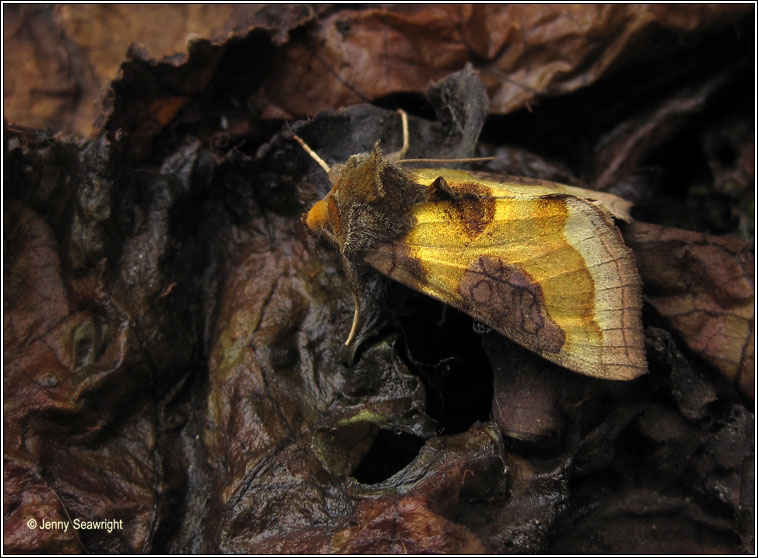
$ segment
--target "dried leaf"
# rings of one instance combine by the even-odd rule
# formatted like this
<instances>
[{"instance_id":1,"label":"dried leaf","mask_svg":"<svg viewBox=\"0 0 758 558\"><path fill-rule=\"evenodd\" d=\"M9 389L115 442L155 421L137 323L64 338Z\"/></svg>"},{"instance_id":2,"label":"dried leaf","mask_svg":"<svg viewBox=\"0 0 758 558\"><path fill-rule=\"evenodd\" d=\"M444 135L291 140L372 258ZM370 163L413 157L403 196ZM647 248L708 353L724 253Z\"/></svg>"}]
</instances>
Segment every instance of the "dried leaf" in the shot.
<instances>
[{"instance_id":1,"label":"dried leaf","mask_svg":"<svg viewBox=\"0 0 758 558\"><path fill-rule=\"evenodd\" d=\"M196 37L216 37L219 42L236 32L244 34L253 28L269 29L275 45L287 42L289 30L313 17L313 9L307 6L279 6L183 5L86 5L63 4L54 6L16 6L5 9L4 31L5 63L8 70L4 93L6 116L9 120L34 127L54 129L86 136L91 134L96 120L101 111L102 91L117 74L131 45L140 44L153 60L187 57L189 39Z\"/></svg>"},{"instance_id":2,"label":"dried leaf","mask_svg":"<svg viewBox=\"0 0 758 558\"><path fill-rule=\"evenodd\" d=\"M321 21L311 37L291 44L277 55L270 80L261 91L260 104L265 107L263 115L274 117L292 117L401 92L424 91L428 82L436 80L476 58L492 103L491 112L506 113L531 104L546 96L565 94L594 82L616 64L639 59L657 43L655 29L668 28L678 31L714 29L743 17L741 11L706 9L678 10L632 6L581 5L577 6L523 5L432 5L405 7L391 10L340 11Z\"/></svg>"},{"instance_id":3,"label":"dried leaf","mask_svg":"<svg viewBox=\"0 0 758 558\"><path fill-rule=\"evenodd\" d=\"M734 535L730 533L730 525L726 522L713 519L698 503L669 496L664 492L641 489L623 491L619 498L615 494L611 501L599 501L572 530L556 538L550 549L551 553L590 554L601 553L614 554L626 552L630 540L634 540L634 547L641 553L709 553L718 554L734 552L734 548L738 544Z\"/></svg>"},{"instance_id":4,"label":"dried leaf","mask_svg":"<svg viewBox=\"0 0 758 558\"><path fill-rule=\"evenodd\" d=\"M154 447L154 431L140 407L133 422L120 415L121 395L130 392L132 379L123 374L129 359L131 337L128 317L109 300L81 311L74 310L57 253L58 247L43 220L17 202L6 205L6 231L15 248L9 255L4 342L5 456L20 466L6 469L6 496L20 499L19 506L13 508L5 542L18 550L34 548L51 552L90 550L103 552L144 551L155 517L155 473L150 457ZM124 529L104 537L102 531L60 532L28 529L28 520L74 521L123 520ZM128 439L113 433L130 432Z\"/></svg>"},{"instance_id":5,"label":"dried leaf","mask_svg":"<svg viewBox=\"0 0 758 558\"><path fill-rule=\"evenodd\" d=\"M536 447L549 447L559 442L562 426L558 398L561 372L556 372L558 367L549 366L539 359L533 358L530 353L506 341L499 335L489 335L484 338L484 348L493 366L493 384L492 417L505 437L530 442Z\"/></svg>"},{"instance_id":6,"label":"dried leaf","mask_svg":"<svg viewBox=\"0 0 758 558\"><path fill-rule=\"evenodd\" d=\"M752 397L754 384L754 254L751 246L735 238L721 237L636 222L629 227L625 238L634 251L643 282L645 299L664 317L671 328L680 336L690 349L716 368L748 397Z\"/></svg>"},{"instance_id":7,"label":"dried leaf","mask_svg":"<svg viewBox=\"0 0 758 558\"><path fill-rule=\"evenodd\" d=\"M686 123L692 115L702 111L708 97L721 87L734 70L730 69L710 78L704 83L689 87L666 99L663 105L618 125L597 143L595 147L596 152L592 162L595 168L590 171L588 180L596 189L605 191L613 185L628 180L631 173L639 168L641 162L650 152L668 139Z\"/></svg>"},{"instance_id":8,"label":"dried leaf","mask_svg":"<svg viewBox=\"0 0 758 558\"><path fill-rule=\"evenodd\" d=\"M152 188L133 182L119 190L116 185L122 177L118 149L104 139L84 145L15 131L9 134L6 178L13 178L5 192L15 197L4 205L4 232L12 247L7 254L4 372L6 457L34 468L33 476L14 468L19 478L8 479L7 488L19 492L19 482L29 491L23 498L47 503L31 516L28 505L14 509L14 523L20 530L7 537L21 548L72 549L73 540L85 552L147 552L152 545L159 519L160 491L172 483L160 484L160 457L171 450L156 448L158 401L184 374L198 336L197 320L177 320L175 312L189 311L199 302L180 302L192 291L190 278L167 297L167 277L191 261L183 259L179 239L164 232L165 219L170 210L171 189L158 179ZM26 528L28 519L40 521L44 518L88 521L121 520L117 529L82 530L72 539L69 535L48 537L46 531ZM169 160L173 179L194 151ZM114 206L123 211L114 220ZM171 243L171 255L164 252Z\"/></svg>"},{"instance_id":9,"label":"dried leaf","mask_svg":"<svg viewBox=\"0 0 758 558\"><path fill-rule=\"evenodd\" d=\"M668 331L648 327L650 373L631 383L603 382L558 370L495 335L472 331L471 320L367 272L362 324L352 355L341 350L353 306L337 254L305 235L298 222L303 211L330 188L328 180L273 118L305 114L366 98L431 119L411 118L411 157L471 154L485 114L481 89L468 70L429 89L428 84L472 61L482 73L496 112L536 109L489 120L480 149L500 155L489 168L574 182L574 176L604 176L605 185L666 206L646 172L656 143L692 126L703 164L693 188L713 182L733 220L700 219L707 229L733 231L752 221L752 125L746 125L745 42L753 11L747 6L263 6L79 6L6 9L6 108L11 119L87 133L102 92L113 79L95 136L86 143L9 126L4 164L5 303L5 547L15 552L302 553L325 552L544 552L548 550L691 550L694 532L715 552L753 551L753 417L701 360L680 351ZM731 346L742 333L730 319L747 314L752 250L710 237L661 231L640 241L640 261L653 258L649 295L679 342L694 334L705 361L733 367ZM401 143L397 114L363 104L291 125L331 164L370 147L380 137L387 152ZM29 530L29 514L55 520L124 518L124 528L112 533ZM689 302L702 314L706 336L678 311ZM665 249L679 256L669 270L648 252ZM653 531L651 524L675 526L682 537ZM716 264L741 273L727 279ZM681 170L675 162L662 161L669 173Z\"/></svg>"},{"instance_id":10,"label":"dried leaf","mask_svg":"<svg viewBox=\"0 0 758 558\"><path fill-rule=\"evenodd\" d=\"M83 553L85 549L75 530L45 529L38 521L62 522L71 520L54 489L42 478L34 463L14 460L6 455L3 462L4 476L4 536L3 543L4 551L10 553L36 552L41 553ZM40 527L36 537L29 537L29 531Z\"/></svg>"},{"instance_id":11,"label":"dried leaf","mask_svg":"<svg viewBox=\"0 0 758 558\"><path fill-rule=\"evenodd\" d=\"M681 41L697 41L726 29L751 14L748 6L729 6L481 5L395 6L383 9L334 8L301 6L99 6L81 5L50 8L13 8L6 19L6 63L14 64L6 86L6 105L11 121L89 135L103 88L114 75L131 43L144 44L146 54L135 58L167 61L176 55L193 57L192 49L187 49L187 36L210 37L214 43L197 58L198 68L203 76L214 75L225 47L215 48L227 36L243 37L260 31L275 48L260 47L256 55L271 58L267 73L259 78L258 104L265 118L295 117L398 93L423 92L429 84L473 61L482 73L495 113L506 113L537 103L543 98L570 93L595 82L613 70L639 62L663 49L683 51ZM172 97L143 83L144 107L153 105L153 95ZM310 21L314 24L305 37L291 38L290 31ZM195 75L181 89L205 82ZM38 29L31 37L16 30ZM59 68L68 66L72 71L60 73ZM106 126L113 131L123 125ZM126 101L136 92L125 93ZM25 63L32 59L38 67Z\"/></svg>"},{"instance_id":12,"label":"dried leaf","mask_svg":"<svg viewBox=\"0 0 758 558\"><path fill-rule=\"evenodd\" d=\"M646 338L651 358L661 362L664 368L670 371L671 392L677 402L680 413L692 422L704 418L709 412L708 406L718 399L715 387L702 373L694 369L678 349L671 335L667 331L649 326L646 330Z\"/></svg>"}]
</instances>

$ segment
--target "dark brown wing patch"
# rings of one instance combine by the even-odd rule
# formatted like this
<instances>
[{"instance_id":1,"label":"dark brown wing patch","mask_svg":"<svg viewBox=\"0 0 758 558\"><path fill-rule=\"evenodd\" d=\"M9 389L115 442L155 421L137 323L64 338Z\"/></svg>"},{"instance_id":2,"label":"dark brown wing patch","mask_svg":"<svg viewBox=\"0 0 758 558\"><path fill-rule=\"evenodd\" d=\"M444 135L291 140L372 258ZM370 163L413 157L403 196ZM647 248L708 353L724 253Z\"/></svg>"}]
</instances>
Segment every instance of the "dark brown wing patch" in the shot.
<instances>
[{"instance_id":1,"label":"dark brown wing patch","mask_svg":"<svg viewBox=\"0 0 758 558\"><path fill-rule=\"evenodd\" d=\"M459 293L465 302L471 305L469 312L488 324L537 350L549 352L559 352L565 341L565 334L547 313L542 288L523 270L516 266L508 265L499 258L483 256L474 261L462 277L459 288Z\"/></svg>"},{"instance_id":2,"label":"dark brown wing patch","mask_svg":"<svg viewBox=\"0 0 758 558\"><path fill-rule=\"evenodd\" d=\"M464 232L469 238L474 239L483 233L495 217L495 206L496 200L489 196L480 196L473 192L471 194L467 193L458 197L452 201L452 206L456 216ZM471 188L473 186L466 184L467 188Z\"/></svg>"},{"instance_id":3,"label":"dark brown wing patch","mask_svg":"<svg viewBox=\"0 0 758 558\"><path fill-rule=\"evenodd\" d=\"M421 261L411 256L410 247L399 243L387 243L378 246L366 255L366 262L378 271L410 287L423 292L425 286L428 281L427 274Z\"/></svg>"},{"instance_id":4,"label":"dark brown wing patch","mask_svg":"<svg viewBox=\"0 0 758 558\"><path fill-rule=\"evenodd\" d=\"M491 190L486 186L474 182L456 183L451 187L444 177L440 176L427 187L427 200L432 201L438 201L449 203L452 220L457 223L461 231L470 239L474 239L483 233L495 217L496 200L491 196Z\"/></svg>"}]
</instances>

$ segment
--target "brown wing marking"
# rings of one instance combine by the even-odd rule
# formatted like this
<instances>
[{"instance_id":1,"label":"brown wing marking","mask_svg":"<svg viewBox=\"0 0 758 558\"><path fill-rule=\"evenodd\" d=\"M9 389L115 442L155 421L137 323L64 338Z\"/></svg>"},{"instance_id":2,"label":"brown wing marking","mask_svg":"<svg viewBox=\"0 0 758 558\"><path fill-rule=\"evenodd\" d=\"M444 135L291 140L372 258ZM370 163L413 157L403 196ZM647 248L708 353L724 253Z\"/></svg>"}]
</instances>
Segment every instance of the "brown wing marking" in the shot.
<instances>
[{"instance_id":1,"label":"brown wing marking","mask_svg":"<svg viewBox=\"0 0 758 558\"><path fill-rule=\"evenodd\" d=\"M470 264L461 279L458 289L465 311L537 351L554 353L560 351L565 341L565 334L547 313L542 287L531 278L524 270L517 266L509 265L500 258L488 256L482 256Z\"/></svg>"}]
</instances>

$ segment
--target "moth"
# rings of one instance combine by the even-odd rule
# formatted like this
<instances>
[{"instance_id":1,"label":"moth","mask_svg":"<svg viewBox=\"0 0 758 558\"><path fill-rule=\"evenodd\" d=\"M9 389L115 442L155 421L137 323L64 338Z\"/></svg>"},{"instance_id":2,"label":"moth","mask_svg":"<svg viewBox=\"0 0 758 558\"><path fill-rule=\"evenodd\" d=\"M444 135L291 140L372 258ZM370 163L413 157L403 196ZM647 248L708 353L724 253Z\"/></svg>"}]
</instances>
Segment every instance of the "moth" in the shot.
<instances>
[{"instance_id":1,"label":"moth","mask_svg":"<svg viewBox=\"0 0 758 558\"><path fill-rule=\"evenodd\" d=\"M536 179L441 168L412 168L404 158L409 146L408 119L400 110L404 144L398 152L384 157L377 142L370 152L354 155L343 164L328 165L298 137L294 137L328 174L333 188L302 217L307 229L316 236L326 236L339 250L355 304L354 320L346 345L353 341L360 319L358 268L364 264L409 287L459 309L526 348L555 363L576 372L605 379L629 380L647 372L641 316L641 284L632 252L626 245L612 218L629 219L630 203L613 195Z\"/></svg>"}]
</instances>

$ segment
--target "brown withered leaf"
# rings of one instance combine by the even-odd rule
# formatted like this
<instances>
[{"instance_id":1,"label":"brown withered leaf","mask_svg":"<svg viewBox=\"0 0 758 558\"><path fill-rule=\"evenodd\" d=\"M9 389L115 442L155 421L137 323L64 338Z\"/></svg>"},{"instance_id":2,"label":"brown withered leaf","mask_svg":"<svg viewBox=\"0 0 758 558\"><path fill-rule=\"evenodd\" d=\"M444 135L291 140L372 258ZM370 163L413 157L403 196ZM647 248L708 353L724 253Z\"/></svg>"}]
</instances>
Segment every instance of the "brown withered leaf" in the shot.
<instances>
[{"instance_id":1,"label":"brown withered leaf","mask_svg":"<svg viewBox=\"0 0 758 558\"><path fill-rule=\"evenodd\" d=\"M156 444L159 430L164 441L171 439L170 427L157 419L167 396L187 371L199 333L200 320L192 317L200 303L193 289L193 275L179 268L196 265L199 253L188 259L186 229L169 227L171 219L182 218L170 200L182 195L181 180L189 181L192 172L182 172L185 163L194 169L196 149L180 149L178 155L165 161L165 176L133 181L123 170L119 148L103 138L85 144L14 129L6 131L4 234L9 246L5 263L4 364L4 415L6 478L6 501L20 504L5 512L15 530L6 529L5 548L19 551L148 552L163 521L160 511L163 495L177 488L177 476L162 478L171 460L164 457L180 451ZM81 530L74 536L27 528L28 520L122 521L116 529ZM180 284L168 289L175 277L184 277ZM27 502L45 502L34 511Z\"/></svg>"},{"instance_id":2,"label":"brown withered leaf","mask_svg":"<svg viewBox=\"0 0 758 558\"><path fill-rule=\"evenodd\" d=\"M605 191L610 187L629 179L629 174L638 169L641 161L654 149L667 140L684 125L695 114L701 111L709 97L734 73L734 67L714 76L709 76L705 82L692 85L666 98L662 105L621 123L599 140L594 149L595 153L592 159L593 168L589 171L588 181L596 189Z\"/></svg>"},{"instance_id":3,"label":"brown withered leaf","mask_svg":"<svg viewBox=\"0 0 758 558\"><path fill-rule=\"evenodd\" d=\"M267 117L294 117L401 92L423 91L429 83L471 61L480 72L492 102L491 112L507 113L549 96L565 94L593 83L613 66L642 60L651 49L661 48L659 29L673 30L671 37L694 31L712 31L742 18L746 9L719 10L714 7L691 9L634 6L582 5L431 5L339 11L320 21L311 35L294 41L276 53L271 78L262 88L260 102Z\"/></svg>"},{"instance_id":4,"label":"brown withered leaf","mask_svg":"<svg viewBox=\"0 0 758 558\"><path fill-rule=\"evenodd\" d=\"M536 359L527 351L503 341L502 336L496 335L488 335L483 338L483 348L487 353L493 368L493 383L492 418L505 437L515 440L528 442L535 447L550 447L559 443L563 425L556 386L560 384L562 377L559 367L548 366L540 359Z\"/></svg>"},{"instance_id":5,"label":"brown withered leaf","mask_svg":"<svg viewBox=\"0 0 758 558\"><path fill-rule=\"evenodd\" d=\"M126 66L142 51L141 59L172 64L193 56L187 37L210 39L209 47L199 55L200 73L184 79L183 90L218 72L226 38L238 39L258 33L265 39L255 51L255 66L243 69L258 85L255 104L265 118L300 117L328 109L398 93L424 92L429 84L472 61L482 73L495 113L507 113L547 98L576 91L625 66L631 66L663 51L686 56L691 44L726 30L749 14L749 6L523 5L434 5L373 8L310 6L81 5L34 8L19 6L6 10L5 61L12 66L5 92L6 111L12 122L89 135L97 114L102 91L130 51ZM155 116L163 105L184 106L181 93L169 94L149 87L140 91L147 109L142 116ZM293 38L290 32L299 28L307 30ZM129 49L132 44L142 45L143 49Z\"/></svg>"},{"instance_id":6,"label":"brown withered leaf","mask_svg":"<svg viewBox=\"0 0 758 558\"><path fill-rule=\"evenodd\" d=\"M736 238L716 236L637 222L626 228L625 238L634 251L642 279L645 298L666 320L669 327L678 334L690 349L717 369L747 396L752 397L754 384L754 252L751 245Z\"/></svg>"},{"instance_id":7,"label":"brown withered leaf","mask_svg":"<svg viewBox=\"0 0 758 558\"><path fill-rule=\"evenodd\" d=\"M29 520L45 519L52 522L71 521L65 508L60 502L55 491L41 476L36 463L16 460L6 455L3 462L4 476L4 531L3 548L4 552L13 553L35 552L40 554L66 553L75 554L84 552L85 548L74 529L65 530L53 529L40 530L39 536L32 538L28 536L30 529Z\"/></svg>"},{"instance_id":8,"label":"brown withered leaf","mask_svg":"<svg viewBox=\"0 0 758 558\"><path fill-rule=\"evenodd\" d=\"M39 216L15 202L5 205L6 238L13 246L6 278L6 300L4 352L4 415L6 474L6 497L28 503L7 509L6 548L26 552L33 548L48 552L75 551L121 552L128 550L144 550L156 517L154 488L156 473L150 457L154 449L154 429L142 416L148 402L141 399L133 421L118 415L123 403L117 394L130 392L133 380L127 374L132 336L127 315L110 300L79 310L71 306L72 298L64 286L65 278L50 231ZM98 530L75 533L30 531L27 521L59 520L71 522L75 518L84 521L123 519L124 529L104 537ZM129 439L113 434L113 430L130 432ZM37 508L29 502L43 502Z\"/></svg>"},{"instance_id":9,"label":"brown withered leaf","mask_svg":"<svg viewBox=\"0 0 758 558\"><path fill-rule=\"evenodd\" d=\"M430 510L428 501L424 498L408 496L400 498L393 496L377 501L361 505L356 514L355 525L335 534L335 551L342 553L354 554L381 553L391 554L400 553L433 553L478 554L485 552L485 547L477 537L463 526L443 518Z\"/></svg>"},{"instance_id":10,"label":"brown withered leaf","mask_svg":"<svg viewBox=\"0 0 758 558\"><path fill-rule=\"evenodd\" d=\"M53 6L16 5L4 7L4 61L7 72L4 94L6 117L9 121L29 126L89 136L100 113L103 91L116 76L132 45L139 45L153 60L187 58L189 40L195 38L213 39L220 43L237 33L247 33L250 29L259 28L270 33L272 42L277 45L286 42L290 30L313 17L316 10L308 6L180 5L61 4ZM156 115L168 104L175 110L180 106L181 95L154 100Z\"/></svg>"},{"instance_id":11,"label":"brown withered leaf","mask_svg":"<svg viewBox=\"0 0 758 558\"><path fill-rule=\"evenodd\" d=\"M35 5L3 6L4 21L3 36L4 46L3 59L5 71L4 102L4 116L8 121L36 128L51 128L55 130L77 131L87 135L99 110L97 101L100 89L107 81L98 82L97 77L80 53L76 44L57 24L52 10L49 6Z\"/></svg>"},{"instance_id":12,"label":"brown withered leaf","mask_svg":"<svg viewBox=\"0 0 758 558\"><path fill-rule=\"evenodd\" d=\"M466 433L432 439L422 448L416 460L404 470L376 487L386 494L374 499L362 499L369 495L366 491L357 507L353 524L337 532L333 539L334 551L350 553L406 553L429 552L456 553L483 553L490 547L489 542L459 522L460 509L469 501L483 502L503 499L505 495L507 470L502 461L499 437L493 425L475 425Z\"/></svg>"},{"instance_id":13,"label":"brown withered leaf","mask_svg":"<svg viewBox=\"0 0 758 558\"><path fill-rule=\"evenodd\" d=\"M80 128L93 94L114 78L99 133L85 144L13 127L5 152L5 547L13 552L464 552L691 550L693 533L703 532L709 550L725 552L752 551L753 414L727 398L703 362L688 362L668 332L648 327L650 373L634 382L604 383L547 365L534 355L472 330L471 320L372 274L364 276L362 325L352 355L341 350L354 310L337 253L303 232L301 214L331 187L326 176L279 125L265 120L393 94L412 94L381 100L393 108L412 98L418 111L437 122L411 117L411 157L468 155L487 111L471 81L445 83L420 101L431 79L472 61L479 67L499 113L563 95L615 77L629 95L619 99L601 87L590 88L591 110L549 122L554 143L572 143L566 136L575 121L581 148L594 145L583 125L605 121L617 143L606 151L619 179L635 173L655 144L656 133L672 133L729 87L702 85L708 68L689 74L704 59L721 61L728 56L712 46L750 24L746 6L354 6L122 7L61 6L43 9L34 21L16 18L24 51L51 58L44 80L32 75L32 63L13 82L17 99L6 106L53 115L53 126ZM660 312L678 341L694 331L700 347L692 350L714 366L733 367L735 381L745 383L746 345L738 343L747 303L748 260L730 261L732 243L702 234L703 242L663 230L638 242L644 256L652 258L649 298L671 313ZM291 125L330 165L371 147L378 138L390 152L401 144L397 113L363 104ZM725 136L714 132L723 120L714 112L702 145L720 192L753 190L746 155L753 129L732 125ZM585 173L566 166L544 164L553 154L504 147L494 134L490 151L500 155L490 168L565 180ZM120 532L65 533L28 530L29 513L55 520L124 518ZM60 105L30 102L24 84L66 83ZM648 252L669 248L668 234L680 240L676 274ZM617 120L629 99L648 93L624 127ZM661 118L635 136L639 115L651 113ZM651 526L674 524L679 535L665 538ZM723 149L725 140L737 153L735 169ZM745 349L745 360L734 364L733 344ZM742 275L719 273L721 262Z\"/></svg>"},{"instance_id":14,"label":"brown withered leaf","mask_svg":"<svg viewBox=\"0 0 758 558\"><path fill-rule=\"evenodd\" d=\"M458 512L458 520L478 535L491 553L524 554L539 552L546 547L557 520L565 513L569 497L568 482L571 476L571 456L566 453L544 458L534 453L527 458L516 450L505 451L504 464L507 470L508 490L507 497L483 502L463 502Z\"/></svg>"},{"instance_id":15,"label":"brown withered leaf","mask_svg":"<svg viewBox=\"0 0 758 558\"><path fill-rule=\"evenodd\" d=\"M366 486L348 478L340 481L320 467L313 452L296 448L302 441L283 447L281 451L250 469L242 498L234 493L231 503L237 506L222 532L222 548L233 552L272 553L366 553L437 552L462 553L483 552L486 546L473 532L453 520L461 501L503 498L503 470L497 433L491 426L477 425L466 433L429 440L412 463L400 473L381 483Z\"/></svg>"},{"instance_id":16,"label":"brown withered leaf","mask_svg":"<svg viewBox=\"0 0 758 558\"><path fill-rule=\"evenodd\" d=\"M646 336L649 356L652 360L660 362L664 369L670 372L670 385L671 393L676 400L680 413L690 421L696 421L704 418L709 412L709 406L718 399L715 386L701 371L693 368L678 348L670 333L666 331L651 326L646 329Z\"/></svg>"},{"instance_id":17,"label":"brown withered leaf","mask_svg":"<svg viewBox=\"0 0 758 558\"><path fill-rule=\"evenodd\" d=\"M583 554L622 554L628 551L630 539L634 541L635 552L646 553L699 553L718 554L734 552L736 544L735 536L730 533L729 522L712 518L699 504L683 499L669 496L666 492L644 489L630 489L605 501L601 500L568 532L555 538L549 549L550 553Z\"/></svg>"},{"instance_id":18,"label":"brown withered leaf","mask_svg":"<svg viewBox=\"0 0 758 558\"><path fill-rule=\"evenodd\" d=\"M752 414L740 405L724 405L716 401L714 385L705 378L696 379L666 332L648 327L648 338L660 347L650 353L650 374L641 381L621 386L619 390L603 390L611 399L602 404L602 393L596 390L573 410L569 430L583 424L575 451L571 490L571 505L555 524L548 548L555 552L623 553L631 546L642 549L691 549L692 533L702 531L703 541L698 543L719 552L753 549L752 530L744 527L753 523L754 511L753 501L744 499L745 491L753 491ZM656 392L669 393L678 400L677 410L649 395ZM711 503L719 500L730 511L723 515ZM703 401L701 392L711 393L711 400ZM606 490L609 480L617 488Z\"/></svg>"}]
</instances>

